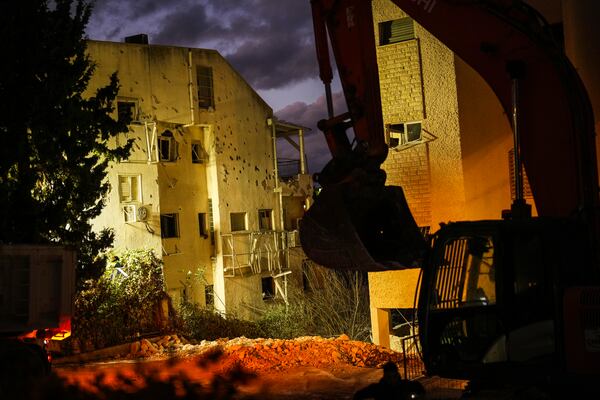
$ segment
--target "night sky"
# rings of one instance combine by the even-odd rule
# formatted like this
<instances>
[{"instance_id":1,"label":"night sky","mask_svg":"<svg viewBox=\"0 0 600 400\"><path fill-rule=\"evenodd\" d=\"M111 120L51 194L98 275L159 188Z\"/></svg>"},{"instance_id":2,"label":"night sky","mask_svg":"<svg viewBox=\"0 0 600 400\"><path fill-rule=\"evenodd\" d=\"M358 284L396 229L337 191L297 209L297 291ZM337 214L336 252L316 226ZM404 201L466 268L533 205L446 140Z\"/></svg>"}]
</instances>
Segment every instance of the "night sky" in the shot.
<instances>
[{"instance_id":1,"label":"night sky","mask_svg":"<svg viewBox=\"0 0 600 400\"><path fill-rule=\"evenodd\" d=\"M306 138L309 172L318 172L330 156L321 133L316 129L316 122L325 116L326 112L322 83L318 78L318 68L315 54L310 5L310 0L97 0L87 31L88 38L98 40L123 41L124 37L140 33L148 33L150 43L155 44L216 49L230 62L274 110L279 118L314 129ZM339 83L334 82L336 113L345 111L345 104L340 92ZM298 158L282 147L280 156Z\"/></svg>"}]
</instances>

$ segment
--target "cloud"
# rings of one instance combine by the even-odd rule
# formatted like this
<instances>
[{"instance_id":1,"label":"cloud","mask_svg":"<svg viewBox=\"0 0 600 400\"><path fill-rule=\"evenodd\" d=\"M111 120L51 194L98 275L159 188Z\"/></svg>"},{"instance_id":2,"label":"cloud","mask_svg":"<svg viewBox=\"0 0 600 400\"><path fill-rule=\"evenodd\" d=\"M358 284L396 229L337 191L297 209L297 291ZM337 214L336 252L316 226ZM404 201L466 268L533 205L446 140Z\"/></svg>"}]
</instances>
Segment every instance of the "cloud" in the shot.
<instances>
[{"instance_id":1,"label":"cloud","mask_svg":"<svg viewBox=\"0 0 600 400\"><path fill-rule=\"evenodd\" d=\"M308 104L304 102L295 102L279 110L275 113L278 118L292 123L311 128L313 132L318 130L317 126L317 122L322 119L327 118L327 109L325 95L322 95L312 103ZM336 115L345 112L347 109L342 92L337 92L332 95L334 111Z\"/></svg>"},{"instance_id":2,"label":"cloud","mask_svg":"<svg viewBox=\"0 0 600 400\"><path fill-rule=\"evenodd\" d=\"M277 118L291 123L310 128L312 131L305 136L305 142L309 171L312 173L321 171L327 162L332 158L323 134L317 127L317 122L322 119L327 117L327 110L325 96L318 97L313 103L308 104L304 102L295 102L276 112ZM333 102L335 114L341 114L347 110L342 92L337 92L333 94ZM298 159L298 152L290 146L287 146L283 140L278 149L278 156L286 158Z\"/></svg>"},{"instance_id":3,"label":"cloud","mask_svg":"<svg viewBox=\"0 0 600 400\"><path fill-rule=\"evenodd\" d=\"M262 90L282 88L318 75L312 28L312 20L309 1L289 0L142 0L135 1L111 0L96 0L95 7L88 29L88 35L94 39L120 41L126 36L142 33L148 33L151 43L195 47L214 48L224 55L255 89Z\"/></svg>"}]
</instances>

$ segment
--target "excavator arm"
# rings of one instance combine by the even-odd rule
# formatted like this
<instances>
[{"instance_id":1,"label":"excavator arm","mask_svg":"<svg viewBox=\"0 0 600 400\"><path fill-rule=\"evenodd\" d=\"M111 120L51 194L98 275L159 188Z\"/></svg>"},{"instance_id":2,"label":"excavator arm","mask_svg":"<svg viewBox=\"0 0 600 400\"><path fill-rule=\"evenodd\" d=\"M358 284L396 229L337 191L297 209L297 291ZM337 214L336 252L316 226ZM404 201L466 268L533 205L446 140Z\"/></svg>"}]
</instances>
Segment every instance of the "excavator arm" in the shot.
<instances>
[{"instance_id":1,"label":"excavator arm","mask_svg":"<svg viewBox=\"0 0 600 400\"><path fill-rule=\"evenodd\" d=\"M565 217L580 213L587 222L592 243L598 243L598 185L593 118L590 103L582 83L561 48L554 41L548 26L539 14L520 0L390 0L430 32L480 74L497 96L515 131L516 153L523 162L540 216ZM396 269L415 266L423 255L426 246L409 211L401 188L385 186L385 173L379 168L387 154L382 116L371 0L311 0L321 78L328 88L332 78L328 39L334 56L349 111L337 116L333 115L330 90L327 90L329 118L319 122L327 141L333 159L316 178L324 191L302 220L300 233L304 251L316 262L332 268L374 270ZM353 127L355 139L352 144L345 132Z\"/></svg>"}]
</instances>

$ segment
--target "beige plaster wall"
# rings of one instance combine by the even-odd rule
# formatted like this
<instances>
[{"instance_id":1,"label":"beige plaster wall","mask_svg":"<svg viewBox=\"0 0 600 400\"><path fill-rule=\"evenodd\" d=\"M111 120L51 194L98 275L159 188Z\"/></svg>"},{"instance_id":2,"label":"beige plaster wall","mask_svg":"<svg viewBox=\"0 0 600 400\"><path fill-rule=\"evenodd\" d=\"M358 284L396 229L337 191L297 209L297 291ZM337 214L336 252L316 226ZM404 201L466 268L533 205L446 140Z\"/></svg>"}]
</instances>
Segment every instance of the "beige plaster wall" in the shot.
<instances>
[{"instance_id":1,"label":"beige plaster wall","mask_svg":"<svg viewBox=\"0 0 600 400\"><path fill-rule=\"evenodd\" d=\"M118 69L121 83L120 96L138 101L141 114L157 124L157 134L169 129L178 145L178 158L172 162L147 163L145 135L141 132L130 133L138 136L137 146L128 163L112 164L109 180L115 189L118 173L142 173L144 203L151 201L153 209L149 232L145 225L121 227L117 222L123 215L114 211L119 209L118 194L110 193L108 206L95 225L111 225L118 231L118 242L130 247L151 246L163 259L168 291L176 300L181 295L188 273L201 269L205 271L205 282L195 281L190 294L197 303L204 304L204 283L214 284L217 310L228 312L240 310L242 305L262 307L261 277L239 278L224 278L221 234L230 232L230 212L247 212L248 230L258 230L258 209L273 209L274 229L281 229L276 195L271 130L266 119L272 116L272 110L228 63L222 56L212 50L91 41L87 51L97 63L97 69L90 87L94 88L107 83L109 74ZM198 110L196 88L196 69L198 65L212 67L215 108L208 110ZM199 235L198 213L209 213L208 198L212 199L216 245ZM160 239L160 213L179 213L179 237ZM209 156L204 164L191 163L191 141L200 141ZM190 106L190 82L192 86L193 115ZM190 57L192 68L188 68Z\"/></svg>"}]
</instances>

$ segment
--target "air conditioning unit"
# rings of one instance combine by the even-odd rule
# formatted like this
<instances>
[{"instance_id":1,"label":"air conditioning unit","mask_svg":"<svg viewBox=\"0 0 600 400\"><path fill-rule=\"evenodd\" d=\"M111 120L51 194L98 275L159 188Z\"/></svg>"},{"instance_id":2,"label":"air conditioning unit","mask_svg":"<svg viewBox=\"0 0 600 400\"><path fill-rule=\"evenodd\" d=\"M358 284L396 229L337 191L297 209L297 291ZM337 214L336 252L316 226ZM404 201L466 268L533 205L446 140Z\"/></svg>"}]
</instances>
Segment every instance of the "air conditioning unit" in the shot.
<instances>
[{"instance_id":1,"label":"air conditioning unit","mask_svg":"<svg viewBox=\"0 0 600 400\"><path fill-rule=\"evenodd\" d=\"M138 222L142 222L147 221L150 217L151 210L150 206L144 205L128 204L123 206L124 219L126 223Z\"/></svg>"},{"instance_id":2,"label":"air conditioning unit","mask_svg":"<svg viewBox=\"0 0 600 400\"><path fill-rule=\"evenodd\" d=\"M141 205L137 207L136 216L136 221L138 221L142 222L146 221L150 218L151 210L149 206L143 205Z\"/></svg>"}]
</instances>

